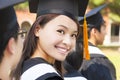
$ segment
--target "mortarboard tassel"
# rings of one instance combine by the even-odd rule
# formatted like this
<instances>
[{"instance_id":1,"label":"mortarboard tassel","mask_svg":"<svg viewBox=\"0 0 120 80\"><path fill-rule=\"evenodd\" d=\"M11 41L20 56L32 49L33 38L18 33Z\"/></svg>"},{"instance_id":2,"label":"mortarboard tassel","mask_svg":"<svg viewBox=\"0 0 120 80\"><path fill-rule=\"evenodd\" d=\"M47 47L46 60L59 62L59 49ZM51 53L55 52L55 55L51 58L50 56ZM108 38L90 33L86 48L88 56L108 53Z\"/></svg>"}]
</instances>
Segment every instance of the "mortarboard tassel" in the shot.
<instances>
[{"instance_id":1,"label":"mortarboard tassel","mask_svg":"<svg viewBox=\"0 0 120 80\"><path fill-rule=\"evenodd\" d=\"M83 40L84 44L83 42L84 46L84 57L86 60L90 60L90 55L88 49L88 37L87 26L86 15L84 18L83 29L83 33L84 37L83 35L84 42Z\"/></svg>"}]
</instances>

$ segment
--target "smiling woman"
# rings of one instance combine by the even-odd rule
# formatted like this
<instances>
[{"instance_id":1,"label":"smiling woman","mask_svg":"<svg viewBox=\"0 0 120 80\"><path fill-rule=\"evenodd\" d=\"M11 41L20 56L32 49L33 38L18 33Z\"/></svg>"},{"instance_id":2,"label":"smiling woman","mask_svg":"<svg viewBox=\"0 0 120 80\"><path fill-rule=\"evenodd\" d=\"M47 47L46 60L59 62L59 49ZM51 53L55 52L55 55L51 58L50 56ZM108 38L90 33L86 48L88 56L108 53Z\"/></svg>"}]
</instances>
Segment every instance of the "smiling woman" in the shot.
<instances>
[{"instance_id":1,"label":"smiling woman","mask_svg":"<svg viewBox=\"0 0 120 80\"><path fill-rule=\"evenodd\" d=\"M79 1L77 0L58 0L58 1L54 0L31 0L30 5L30 10L34 12L37 12L37 16L36 20L30 29L27 35L24 43L23 52L19 63L17 67L13 76L14 79L17 80L63 80L63 79L60 67L61 67L61 63L59 63L59 67L58 69L57 63L58 61L62 62L61 61L65 60L66 56L74 49L75 45L76 39L80 32L79 22L77 21L76 16L78 16L78 9L75 8L78 7L79 3ZM33 2L36 3L34 6L38 5L38 8L34 10L32 10L31 3L33 7ZM55 5L59 2L59 7L57 4L57 6ZM88 4L84 5L87 6L87 5ZM84 13L81 14L84 15Z\"/></svg>"},{"instance_id":2,"label":"smiling woman","mask_svg":"<svg viewBox=\"0 0 120 80\"><path fill-rule=\"evenodd\" d=\"M39 49L34 52L36 52L35 55L34 53L32 57L36 56L37 53L40 56L45 55L44 59L50 63L53 64L53 62L56 60L54 59L58 60L63 61L68 54L73 48L75 46L76 38L77 34L78 36L77 26L75 22L66 16L62 15L59 16L50 21L44 26L43 27L45 28L40 28L39 25L35 32L36 37L39 39L38 41L40 45L37 45L37 46ZM48 38L49 40L46 39ZM63 20L64 18L64 22ZM76 36L73 36L74 35ZM40 53L42 54L39 54Z\"/></svg>"},{"instance_id":3,"label":"smiling woman","mask_svg":"<svg viewBox=\"0 0 120 80\"><path fill-rule=\"evenodd\" d=\"M78 29L79 25L74 21L70 18L64 15L52 14L48 14L41 16L37 18L37 19L30 30L25 41L23 50L23 54L21 58L21 61L24 60L26 61L24 63L22 62L23 66L21 79L26 79L26 74L25 76L24 73L28 73L26 72L30 70L29 69L24 71L24 68L28 67L32 64L33 66L35 61L35 63L41 63L45 62L47 64L52 64L54 65L55 60L62 61L63 61L71 50L73 50L73 49L75 45L76 37L78 34ZM36 78L40 78L40 79L42 78L38 76L43 74L39 74ZM28 63L30 62L33 61L31 64L29 64ZM18 66L18 69L21 63L20 61L20 63ZM60 75L58 75L58 78L60 78ZM33 76L27 78L27 79L30 78ZM53 76L57 76L56 74ZM48 68L47 66L46 69ZM71 24L72 22L72 26ZM34 72L33 70L32 72ZM53 75L52 73L51 75ZM46 78L45 76L44 78ZM18 71L17 72L18 74Z\"/></svg>"}]
</instances>

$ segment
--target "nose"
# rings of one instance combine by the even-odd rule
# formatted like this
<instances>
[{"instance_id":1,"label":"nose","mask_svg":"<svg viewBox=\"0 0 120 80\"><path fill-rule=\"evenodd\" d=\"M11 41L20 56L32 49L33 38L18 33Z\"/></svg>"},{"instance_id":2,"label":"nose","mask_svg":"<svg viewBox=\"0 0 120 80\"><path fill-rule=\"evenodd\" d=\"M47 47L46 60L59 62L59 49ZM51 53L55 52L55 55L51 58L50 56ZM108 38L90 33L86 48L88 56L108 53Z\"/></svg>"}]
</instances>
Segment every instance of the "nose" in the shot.
<instances>
[{"instance_id":1,"label":"nose","mask_svg":"<svg viewBox=\"0 0 120 80\"><path fill-rule=\"evenodd\" d=\"M68 35L66 35L63 40L63 43L67 45L67 46L71 46L73 42L72 41L71 37Z\"/></svg>"}]
</instances>

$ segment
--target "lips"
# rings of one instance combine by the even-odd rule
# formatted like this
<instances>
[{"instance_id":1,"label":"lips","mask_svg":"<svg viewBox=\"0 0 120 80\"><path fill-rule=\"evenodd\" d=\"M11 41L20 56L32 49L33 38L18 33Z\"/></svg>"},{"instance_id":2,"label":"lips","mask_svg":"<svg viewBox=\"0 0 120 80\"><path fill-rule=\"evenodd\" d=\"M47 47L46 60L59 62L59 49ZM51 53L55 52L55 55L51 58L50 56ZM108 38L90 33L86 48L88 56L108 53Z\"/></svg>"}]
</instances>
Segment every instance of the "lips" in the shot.
<instances>
[{"instance_id":1,"label":"lips","mask_svg":"<svg viewBox=\"0 0 120 80\"><path fill-rule=\"evenodd\" d=\"M66 55L68 54L69 50L69 49L63 47L57 46L56 47L59 52L60 53Z\"/></svg>"}]
</instances>

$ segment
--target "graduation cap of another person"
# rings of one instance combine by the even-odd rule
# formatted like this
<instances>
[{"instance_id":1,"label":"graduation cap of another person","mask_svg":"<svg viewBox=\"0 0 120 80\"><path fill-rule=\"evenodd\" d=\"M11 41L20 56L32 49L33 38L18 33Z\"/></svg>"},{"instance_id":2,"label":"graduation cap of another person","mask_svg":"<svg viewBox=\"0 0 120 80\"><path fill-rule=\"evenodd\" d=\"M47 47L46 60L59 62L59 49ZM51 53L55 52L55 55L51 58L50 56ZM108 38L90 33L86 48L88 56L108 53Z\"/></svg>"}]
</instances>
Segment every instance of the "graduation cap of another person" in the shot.
<instances>
[{"instance_id":1,"label":"graduation cap of another person","mask_svg":"<svg viewBox=\"0 0 120 80\"><path fill-rule=\"evenodd\" d=\"M5 46L6 48L7 43L10 38L11 37L17 33L18 31L19 26L17 20L15 12L13 7L11 6L12 7L8 7L4 9L0 10L0 12L0 58L2 54L1 53L4 53L1 51L4 51Z\"/></svg>"},{"instance_id":2,"label":"graduation cap of another person","mask_svg":"<svg viewBox=\"0 0 120 80\"><path fill-rule=\"evenodd\" d=\"M27 0L0 0L0 9L3 9L16 4L26 1Z\"/></svg>"},{"instance_id":3,"label":"graduation cap of another person","mask_svg":"<svg viewBox=\"0 0 120 80\"><path fill-rule=\"evenodd\" d=\"M35 13L37 13L37 17L38 16L45 14L54 13L66 15L72 18L75 17L79 18L77 17L80 16L84 16L88 3L89 0L29 0L29 4L30 12Z\"/></svg>"},{"instance_id":4,"label":"graduation cap of another person","mask_svg":"<svg viewBox=\"0 0 120 80\"><path fill-rule=\"evenodd\" d=\"M89 27L96 27L96 28L100 27L100 26L104 21L102 16L100 12L100 10L107 6L107 4L105 4L103 5L93 9L86 14L86 18L88 26ZM83 17L79 17L79 22L82 23L84 22L84 18Z\"/></svg>"}]
</instances>

